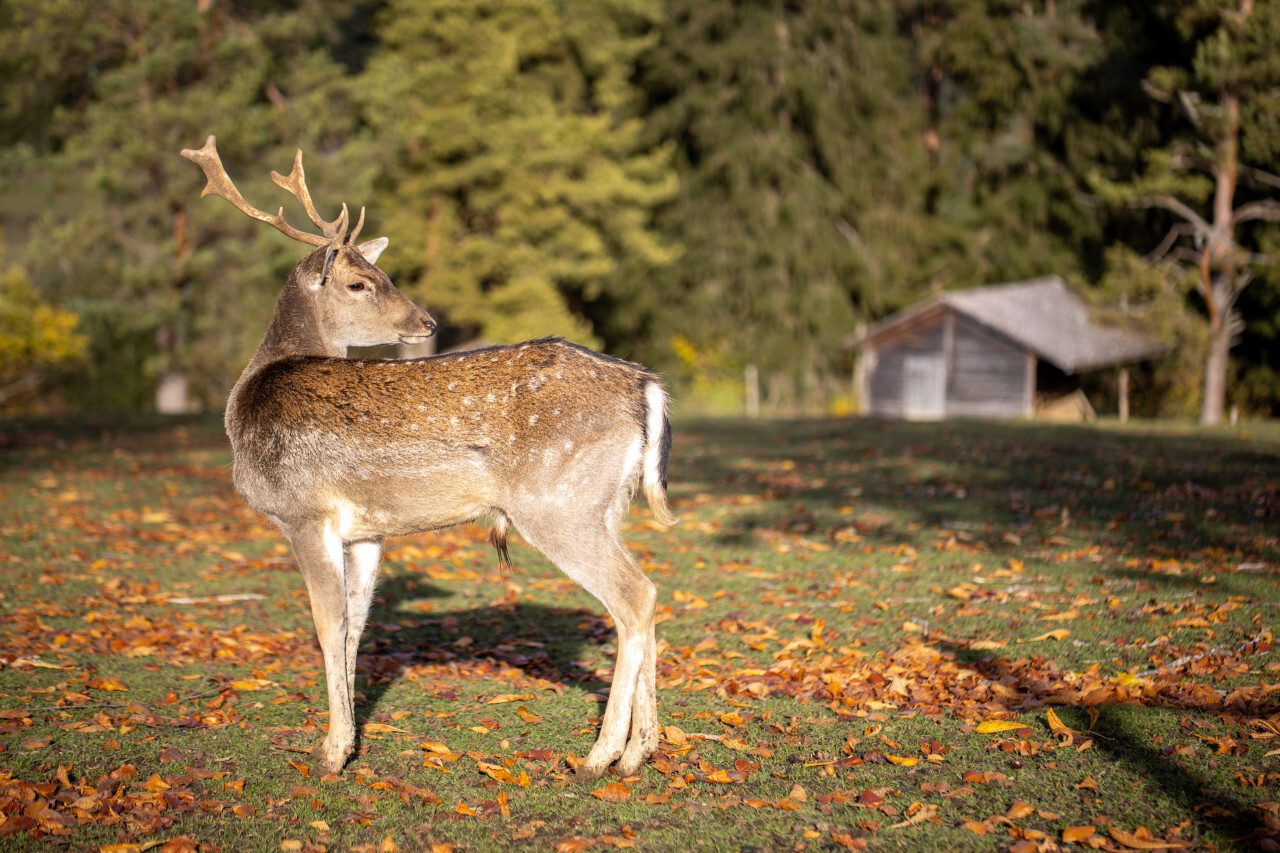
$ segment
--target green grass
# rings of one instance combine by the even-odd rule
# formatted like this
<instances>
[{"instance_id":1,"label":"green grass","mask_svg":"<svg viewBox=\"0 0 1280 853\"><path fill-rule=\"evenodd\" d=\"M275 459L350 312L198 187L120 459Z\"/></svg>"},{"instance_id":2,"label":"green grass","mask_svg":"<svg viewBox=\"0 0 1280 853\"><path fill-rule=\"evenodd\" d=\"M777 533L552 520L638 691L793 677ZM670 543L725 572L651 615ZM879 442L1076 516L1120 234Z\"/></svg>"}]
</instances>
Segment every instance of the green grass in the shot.
<instances>
[{"instance_id":1,"label":"green grass","mask_svg":"<svg viewBox=\"0 0 1280 853\"><path fill-rule=\"evenodd\" d=\"M301 580L282 538L231 491L227 444L215 419L9 423L0 438L0 850L96 848L186 838L206 850L509 849L794 850L1006 850L1019 842L1082 849L1064 829L1094 826L1093 844L1119 849L1139 829L1198 848L1251 850L1277 840L1280 710L1273 701L1280 663L1271 648L1280 564L1280 428L1263 424L1231 431L1147 425L1080 428L1017 423L903 424L864 420L679 422L670 490L682 523L673 531L653 530L641 502L623 534L659 590L661 750L636 778L578 784L569 766L593 744L610 676L614 635L601 607L534 552L516 545L516 572L503 575L477 529L391 541L359 666L361 749L340 779L308 778L302 770L325 725L324 679ZM989 720L1013 721L1022 727L983 733Z\"/></svg>"}]
</instances>

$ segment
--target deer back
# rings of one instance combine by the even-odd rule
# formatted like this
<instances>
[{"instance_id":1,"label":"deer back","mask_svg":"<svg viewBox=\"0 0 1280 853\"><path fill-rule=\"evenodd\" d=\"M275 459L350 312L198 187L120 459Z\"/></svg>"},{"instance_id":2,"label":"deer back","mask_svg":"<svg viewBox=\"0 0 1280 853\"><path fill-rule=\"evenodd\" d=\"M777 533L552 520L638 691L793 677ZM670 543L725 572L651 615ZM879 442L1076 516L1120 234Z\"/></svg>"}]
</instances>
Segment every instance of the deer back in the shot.
<instances>
[{"instance_id":1,"label":"deer back","mask_svg":"<svg viewBox=\"0 0 1280 853\"><path fill-rule=\"evenodd\" d=\"M649 413L649 388L659 382L648 370L551 337L516 345L402 361L293 356L271 361L245 377L237 388L226 420L235 455L235 484L256 508L281 520L297 514L349 513L352 536L386 536L469 521L490 511L538 501L570 501L603 504L617 500L616 471L638 475L639 460L654 422Z\"/></svg>"}]
</instances>

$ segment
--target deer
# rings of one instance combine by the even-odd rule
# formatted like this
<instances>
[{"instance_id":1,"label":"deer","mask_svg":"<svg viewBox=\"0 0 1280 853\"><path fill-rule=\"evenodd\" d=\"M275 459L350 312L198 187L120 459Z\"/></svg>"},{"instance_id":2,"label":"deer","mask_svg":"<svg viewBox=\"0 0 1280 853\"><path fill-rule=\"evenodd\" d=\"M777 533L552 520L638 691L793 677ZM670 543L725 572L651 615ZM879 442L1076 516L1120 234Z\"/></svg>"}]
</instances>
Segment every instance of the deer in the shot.
<instances>
[{"instance_id":1,"label":"deer","mask_svg":"<svg viewBox=\"0 0 1280 853\"><path fill-rule=\"evenodd\" d=\"M489 538L504 566L510 565L507 540L510 528L600 602L614 619L618 642L612 683L596 742L576 769L578 779L594 780L613 768L621 777L635 774L658 746L655 615L657 590L629 553L619 533L637 487L642 488L654 521L668 529L676 524L666 494L671 435L667 392L656 373L555 337L416 359L347 358L348 347L422 342L437 332L434 319L400 292L376 264L389 242L386 237L357 242L365 213L349 231L348 207L330 222L319 216L308 189L299 149L288 177L272 171L271 180L295 197L320 234L292 227L285 219L250 206L229 179L211 134L201 149L183 149L180 154L201 167L207 180L200 197L215 195L312 249L289 274L261 344L229 394L224 421L233 454L233 483L249 505L272 521L290 542L306 587L327 680L329 728L311 755L321 774L340 773L356 747L354 692L357 649L369 613L384 539L492 518Z\"/></svg>"}]
</instances>

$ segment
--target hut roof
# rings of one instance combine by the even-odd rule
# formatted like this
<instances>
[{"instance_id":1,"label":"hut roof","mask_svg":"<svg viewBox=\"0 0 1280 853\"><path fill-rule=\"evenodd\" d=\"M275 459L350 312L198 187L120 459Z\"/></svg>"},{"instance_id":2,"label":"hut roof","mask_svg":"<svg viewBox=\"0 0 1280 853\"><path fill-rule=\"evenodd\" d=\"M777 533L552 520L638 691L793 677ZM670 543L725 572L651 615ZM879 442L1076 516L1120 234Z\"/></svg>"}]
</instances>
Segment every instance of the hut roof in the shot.
<instances>
[{"instance_id":1,"label":"hut roof","mask_svg":"<svg viewBox=\"0 0 1280 853\"><path fill-rule=\"evenodd\" d=\"M1086 304L1068 289L1065 282L1057 275L1027 281L994 285L964 291L944 293L888 317L861 334L845 338L845 348L860 347L915 320L944 309L950 309L1014 341L1068 374L1109 365L1137 361L1157 356L1166 349L1138 332L1118 327L1101 326L1091 321Z\"/></svg>"}]
</instances>

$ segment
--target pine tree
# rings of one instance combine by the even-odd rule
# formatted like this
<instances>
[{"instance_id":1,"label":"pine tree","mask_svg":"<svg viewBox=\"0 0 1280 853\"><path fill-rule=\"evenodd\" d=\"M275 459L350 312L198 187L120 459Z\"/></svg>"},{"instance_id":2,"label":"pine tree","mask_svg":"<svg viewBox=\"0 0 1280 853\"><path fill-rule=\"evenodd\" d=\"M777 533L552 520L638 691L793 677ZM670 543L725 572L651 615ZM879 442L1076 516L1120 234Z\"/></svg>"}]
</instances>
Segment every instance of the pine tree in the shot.
<instances>
[{"instance_id":1,"label":"pine tree","mask_svg":"<svg viewBox=\"0 0 1280 853\"><path fill-rule=\"evenodd\" d=\"M22 261L41 291L81 313L94 357L78 387L87 405L133 409L147 389L168 389L175 410L194 405L217 408L255 343L296 247L211 204L201 205L196 227L187 212L198 199L202 179L177 152L218 133L231 171L258 179L264 193L270 167L287 171L294 143L322 155L349 132L354 111L345 97L343 70L329 57L345 6L329 0L306 0L267 11L208 1L179 7L162 0L62 0L54 3L7 1L0 36L0 115L19 120L43 113L54 120L6 129L2 154L7 196L16 199L28 234ZM132 353L117 361L111 351L125 345ZM108 377L96 372L106 366L118 373Z\"/></svg>"},{"instance_id":2,"label":"pine tree","mask_svg":"<svg viewBox=\"0 0 1280 853\"><path fill-rule=\"evenodd\" d=\"M601 344L582 311L597 300L621 261L665 264L673 255L649 226L653 207L670 196L675 186L666 151L642 149L639 121L627 116L635 95L629 77L659 10L657 2L599 2L595 0L492 0L463 4L441 0L394 0L379 14L379 43L358 83L368 132L348 153L351 163L368 163L393 248L384 259L405 289L433 311L442 311L452 340L475 337L496 343L555 333L594 346Z\"/></svg>"},{"instance_id":3,"label":"pine tree","mask_svg":"<svg viewBox=\"0 0 1280 853\"><path fill-rule=\"evenodd\" d=\"M1170 14L1185 49L1183 61L1153 68L1143 84L1148 94L1178 113L1181 121L1170 139L1145 151L1145 171L1136 180L1121 180L1099 173L1094 184L1108 199L1137 207L1163 211L1175 220L1160 245L1152 248L1156 258L1189 266L1196 271L1209 328L1200 417L1206 425L1220 422L1224 414L1231 347L1245 324L1238 310L1243 290L1266 272L1270 256L1262 250L1265 241L1275 239L1260 225L1280 220L1280 203L1272 195L1280 180L1273 172L1280 157L1280 61L1274 51L1274 34L1280 30L1280 5L1247 0L1231 3L1202 0L1177 7Z\"/></svg>"},{"instance_id":4,"label":"pine tree","mask_svg":"<svg viewBox=\"0 0 1280 853\"><path fill-rule=\"evenodd\" d=\"M815 4L673 1L658 45L646 57L642 75L651 135L676 142L682 188L660 219L665 232L684 246L681 261L633 288L648 297L629 318L655 331L647 358L680 368L668 352L689 352L701 370L718 365L727 380L748 364L759 366L767 404L780 408L815 404L824 383L843 369L839 339L853 330L860 317L902 304L905 294L925 288L939 270L929 267L927 246L949 237L921 217L928 169L923 120L906 43L899 34L894 3L843 2Z\"/></svg>"}]
</instances>

